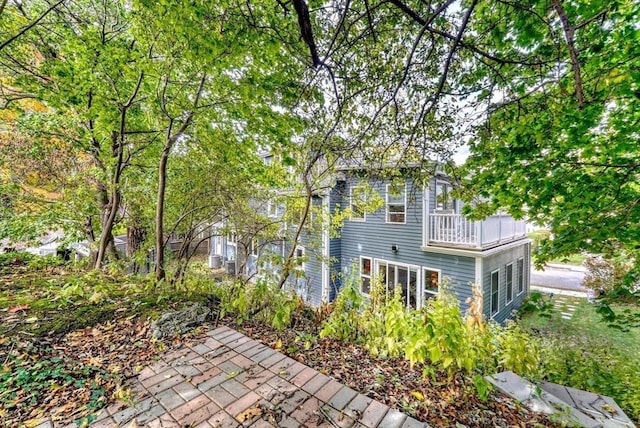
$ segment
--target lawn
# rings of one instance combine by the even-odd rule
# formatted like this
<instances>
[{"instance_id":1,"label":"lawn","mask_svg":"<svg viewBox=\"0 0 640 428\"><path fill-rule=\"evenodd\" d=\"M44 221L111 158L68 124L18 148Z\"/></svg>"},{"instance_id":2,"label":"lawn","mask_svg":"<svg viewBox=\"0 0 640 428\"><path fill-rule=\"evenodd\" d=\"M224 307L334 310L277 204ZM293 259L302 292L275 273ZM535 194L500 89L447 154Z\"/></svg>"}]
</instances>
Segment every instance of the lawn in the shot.
<instances>
[{"instance_id":1,"label":"lawn","mask_svg":"<svg viewBox=\"0 0 640 428\"><path fill-rule=\"evenodd\" d=\"M541 338L552 351L544 361L547 380L558 383L614 397L632 419L638 420L640 416L640 335L640 328L636 327L621 328L607 324L596 311L597 305L581 298L561 297L568 304L577 307L571 319L562 319L559 309L566 311L566 305L560 305L555 309L549 308L523 316L519 324ZM629 305L615 305L611 308L618 313L640 313L640 307Z\"/></svg>"}]
</instances>

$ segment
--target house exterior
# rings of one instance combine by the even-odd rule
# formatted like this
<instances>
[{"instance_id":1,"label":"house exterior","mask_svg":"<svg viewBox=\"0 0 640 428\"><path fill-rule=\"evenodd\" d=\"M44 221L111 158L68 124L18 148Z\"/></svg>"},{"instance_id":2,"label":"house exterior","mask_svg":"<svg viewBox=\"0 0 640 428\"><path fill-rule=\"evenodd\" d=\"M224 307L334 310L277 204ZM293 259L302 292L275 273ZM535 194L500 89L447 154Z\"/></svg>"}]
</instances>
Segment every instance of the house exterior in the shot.
<instances>
[{"instance_id":1,"label":"house exterior","mask_svg":"<svg viewBox=\"0 0 640 428\"><path fill-rule=\"evenodd\" d=\"M528 294L530 285L531 244L526 235L526 223L500 213L481 221L470 221L461 214L462 203L450 198L451 185L444 174L435 174L426 185L418 185L410 179L364 179L357 170L343 170L329 190L312 197L313 212L321 214L326 221L331 213L347 210L348 215L337 235L331 236L327 226L313 218L295 249L295 256L301 258L304 275L291 279L291 285L311 304L316 305L333 300L348 277L356 278L365 297L370 292L372 281L380 281L390 293L399 286L407 307L420 308L445 285L458 298L463 312L468 308L467 298L472 295L472 284L479 284L482 290L485 317L500 323L506 320ZM238 253L232 236L217 236L213 237L212 252L232 261ZM244 274L259 274L261 269L273 270L273 265L263 266L258 262L263 253L262 249L249 254ZM286 255L292 247L285 237L282 241L267 244L265 253ZM376 208L367 207L373 194L377 200Z\"/></svg>"}]
</instances>

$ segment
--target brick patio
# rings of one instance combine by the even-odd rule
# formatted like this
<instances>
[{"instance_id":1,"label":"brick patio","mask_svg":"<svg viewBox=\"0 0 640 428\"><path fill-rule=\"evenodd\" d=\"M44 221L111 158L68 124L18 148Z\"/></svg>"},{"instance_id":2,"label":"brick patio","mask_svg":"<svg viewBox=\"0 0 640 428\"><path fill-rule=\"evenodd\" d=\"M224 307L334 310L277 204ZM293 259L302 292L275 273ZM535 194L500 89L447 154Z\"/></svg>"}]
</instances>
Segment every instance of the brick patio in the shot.
<instances>
[{"instance_id":1,"label":"brick patio","mask_svg":"<svg viewBox=\"0 0 640 428\"><path fill-rule=\"evenodd\" d=\"M200 344L169 353L140 372L132 387L136 399L133 407L119 402L103 410L91 427L135 426L162 427L184 427L188 426L204 428L225 427L369 427L425 427L426 425L377 401L373 400L282 354L227 327L220 327L208 333L208 337ZM37 428L53 427L52 422L46 422Z\"/></svg>"}]
</instances>

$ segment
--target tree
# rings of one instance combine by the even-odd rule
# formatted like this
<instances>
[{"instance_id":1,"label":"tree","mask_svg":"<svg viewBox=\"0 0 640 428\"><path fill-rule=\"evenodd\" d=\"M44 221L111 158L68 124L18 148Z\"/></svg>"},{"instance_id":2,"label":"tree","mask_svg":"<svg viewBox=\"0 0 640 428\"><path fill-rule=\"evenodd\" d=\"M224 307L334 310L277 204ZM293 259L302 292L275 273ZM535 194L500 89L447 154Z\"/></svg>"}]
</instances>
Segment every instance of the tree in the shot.
<instances>
[{"instance_id":1,"label":"tree","mask_svg":"<svg viewBox=\"0 0 640 428\"><path fill-rule=\"evenodd\" d=\"M316 69L313 79L325 78L325 97L333 93L334 124L326 127L327 133L345 138L341 153L369 164L417 162L433 159L450 160L454 150L463 142L469 141L472 155L464 169L452 172L459 178L468 213L479 218L501 209L551 227L553 239L542 246L541 260L582 250L599 252L618 247L620 241L629 252L639 249L638 137L639 101L638 47L640 11L636 2L629 0L566 3L556 0L510 2L446 1L439 4L411 0L371 1L358 3L335 1L306 11L306 1L293 1L311 67Z\"/></svg>"},{"instance_id":2,"label":"tree","mask_svg":"<svg viewBox=\"0 0 640 428\"><path fill-rule=\"evenodd\" d=\"M478 31L490 32L495 54L504 57L515 57L525 52L537 61L529 64L507 64L495 70L478 66L475 70L477 78L487 83L489 89L477 100L483 107L484 116L476 128L477 134L470 144L471 156L462 172L468 200L476 202L473 213L482 216L501 208L508 209L512 214L551 227L552 238L542 244L539 261L583 251L601 253L620 247L636 255L640 245L640 153L637 148L640 140L636 127L640 121L640 96L638 60L640 54L639 7L632 1L566 3L555 0L550 2L527 2L514 7L501 2L481 11ZM505 17L504 22L495 22L496 12Z\"/></svg>"}]
</instances>

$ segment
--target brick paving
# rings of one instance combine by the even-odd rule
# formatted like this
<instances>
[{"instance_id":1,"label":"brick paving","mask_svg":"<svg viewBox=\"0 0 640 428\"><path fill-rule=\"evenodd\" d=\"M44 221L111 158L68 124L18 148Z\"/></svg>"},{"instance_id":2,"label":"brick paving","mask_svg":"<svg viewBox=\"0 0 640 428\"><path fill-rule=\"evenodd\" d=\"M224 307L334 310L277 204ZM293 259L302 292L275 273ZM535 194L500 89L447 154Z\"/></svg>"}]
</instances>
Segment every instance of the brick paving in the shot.
<instances>
[{"instance_id":1,"label":"brick paving","mask_svg":"<svg viewBox=\"0 0 640 428\"><path fill-rule=\"evenodd\" d=\"M121 402L115 403L103 410L91 426L100 428L137 426L217 428L230 427L303 427L334 428L338 427L391 428L427 427L427 425L353 390L326 376L227 327L220 327L208 333L206 340L202 343L165 354L160 359L141 371L131 388L136 395L133 406ZM52 422L48 421L36 428L53 428Z\"/></svg>"}]
</instances>

